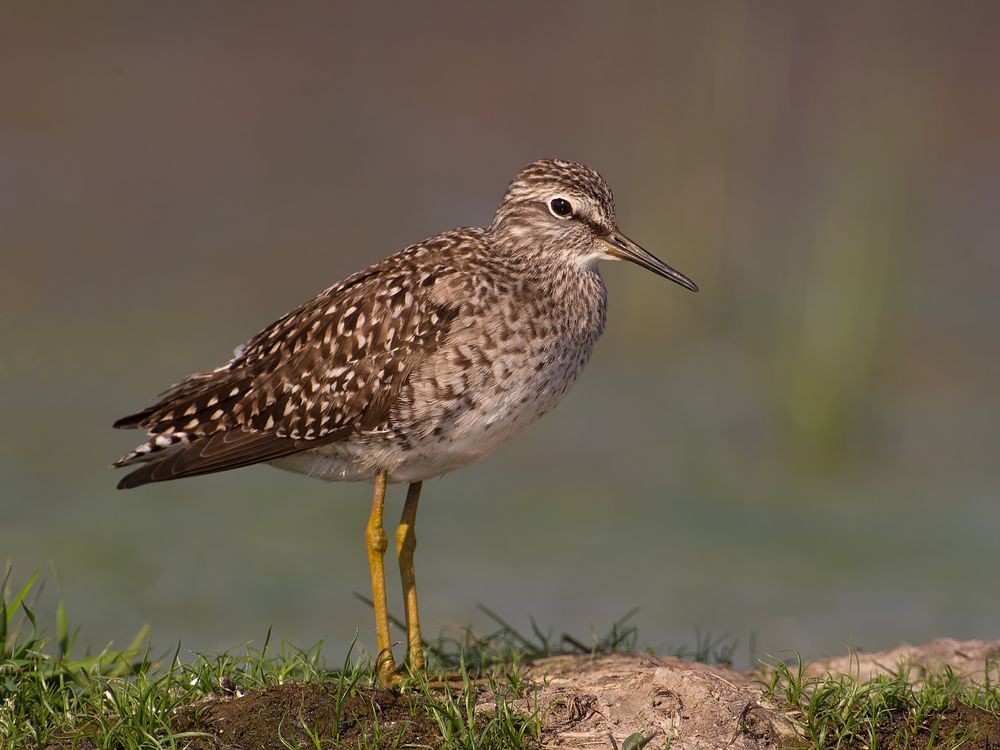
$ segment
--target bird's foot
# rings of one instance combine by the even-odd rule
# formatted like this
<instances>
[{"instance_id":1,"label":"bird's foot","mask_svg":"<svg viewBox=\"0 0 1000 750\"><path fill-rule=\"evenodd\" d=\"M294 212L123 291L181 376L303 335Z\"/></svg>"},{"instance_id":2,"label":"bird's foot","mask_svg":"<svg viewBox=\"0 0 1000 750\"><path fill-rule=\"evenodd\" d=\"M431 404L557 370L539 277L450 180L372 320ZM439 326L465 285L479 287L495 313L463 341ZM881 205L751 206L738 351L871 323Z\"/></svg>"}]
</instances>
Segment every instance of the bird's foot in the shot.
<instances>
[{"instance_id":1,"label":"bird's foot","mask_svg":"<svg viewBox=\"0 0 1000 750\"><path fill-rule=\"evenodd\" d=\"M473 676L463 671L427 673L426 669L414 670L410 669L408 665L402 665L397 667L393 665L390 671L382 667L378 673L378 682L385 687L396 691L411 690L461 690L467 687L479 687L489 684L489 676Z\"/></svg>"}]
</instances>

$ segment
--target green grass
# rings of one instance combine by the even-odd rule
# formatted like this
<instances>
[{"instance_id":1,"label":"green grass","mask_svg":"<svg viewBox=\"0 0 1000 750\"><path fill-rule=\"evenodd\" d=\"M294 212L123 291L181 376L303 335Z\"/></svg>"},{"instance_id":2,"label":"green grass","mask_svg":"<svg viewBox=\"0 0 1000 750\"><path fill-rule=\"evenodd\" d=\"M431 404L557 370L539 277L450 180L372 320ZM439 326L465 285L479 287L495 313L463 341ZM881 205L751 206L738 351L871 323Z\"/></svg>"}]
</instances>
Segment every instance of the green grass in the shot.
<instances>
[{"instance_id":1,"label":"green grass","mask_svg":"<svg viewBox=\"0 0 1000 750\"><path fill-rule=\"evenodd\" d=\"M47 747L144 748L179 748L198 739L199 732L178 730L177 716L188 709L193 717L216 696L241 695L283 685L324 685L333 692L332 708L323 718L322 726L312 726L307 716L291 714L279 731L287 748L334 748L347 722L347 708L351 708L352 747L387 747L376 709L360 721L366 725L358 730L359 704L372 700L374 677L368 659L348 660L333 670L322 661L321 644L303 650L286 643L273 650L266 639L263 646L218 654L198 654L183 662L177 652L163 660L150 659L148 652L134 646L118 651L106 648L99 656L75 659L66 651L49 652L46 641L30 628L6 642L0 664L0 747L9 750ZM468 668L459 669L463 680L454 687L432 690L425 681L413 680L406 686L423 718L437 726L442 741L434 745L446 748L518 748L537 738L541 729L537 715L514 707L514 700L525 691L517 663L490 674L485 689L491 692L496 710L490 718L473 720L472 709L480 699L480 687L474 684Z\"/></svg>"},{"instance_id":2,"label":"green grass","mask_svg":"<svg viewBox=\"0 0 1000 750\"><path fill-rule=\"evenodd\" d=\"M849 675L806 676L800 659L794 669L783 662L774 662L767 668L767 677L764 681L765 699L786 707L786 714L803 738L800 746L804 748L942 748L983 747L977 728L968 717L978 710L1000 717L1000 686L992 678L996 666L987 664L980 681L966 682L948 668L933 672L900 666L895 673L861 681Z\"/></svg>"},{"instance_id":3,"label":"green grass","mask_svg":"<svg viewBox=\"0 0 1000 750\"><path fill-rule=\"evenodd\" d=\"M0 749L21 750L51 746L91 748L178 748L197 743L203 733L178 730L179 715L197 719L215 697L248 694L286 685L322 685L333 709L322 712L322 733L302 710L277 727L285 748L333 748L342 735L351 737L350 747L393 747L393 738L380 721L380 707L373 705L375 680L370 659L353 657L353 643L344 662L332 668L324 662L321 643L305 650L284 642L273 648L269 632L263 644L217 654L196 653L182 660L180 650L162 657L151 656L146 628L123 649L106 648L93 655L75 656L76 633L70 633L64 608L59 604L55 639L40 632L31 601L39 592L37 573L18 589L11 588L11 571L7 569L0 590ZM432 746L450 749L508 749L537 745L542 725L520 662L527 658L586 650L577 640L559 643L535 626L527 637L484 608L497 621L497 630L484 636L468 631L440 638L426 646L431 671L456 673L460 679L450 686L432 688L425 679L413 678L404 685L413 724L433 725L438 735ZM633 647L635 630L619 621L604 638L594 639L590 651ZM472 714L485 689L494 708L487 716Z\"/></svg>"},{"instance_id":4,"label":"green grass","mask_svg":"<svg viewBox=\"0 0 1000 750\"><path fill-rule=\"evenodd\" d=\"M354 655L353 643L342 663L331 666L324 661L322 643L304 650L287 643L272 645L269 633L262 644L214 654L194 653L182 659L180 649L154 658L145 628L124 648L77 655L77 632L70 630L63 606L57 607L55 635L41 632L32 606L39 589L37 573L16 589L7 570L0 589L0 750L185 748L204 750L219 747L214 736L205 731L235 718L225 713L243 704L218 698L245 696L259 702L238 718L246 721L246 732L267 734L276 750L314 750L434 747L449 750L512 750L539 746L544 711L521 663L552 654L580 654L635 650L638 635L625 616L604 635L585 643L568 635L557 638L533 624L525 635L485 607L497 628L485 636L467 630L426 644L431 669L459 675L449 687L432 686L418 677L405 682L400 693L377 689L369 658ZM808 748L982 748L969 712L982 711L1000 717L1000 687L987 676L978 684L964 683L951 671L914 675L904 671L862 682L847 676L808 677L801 668L774 661L762 673L766 700L783 710ZM698 633L694 648L678 647L675 654L704 661L731 663L736 644ZM635 733L621 747L638 749L647 738ZM485 701L490 710L474 710Z\"/></svg>"}]
</instances>

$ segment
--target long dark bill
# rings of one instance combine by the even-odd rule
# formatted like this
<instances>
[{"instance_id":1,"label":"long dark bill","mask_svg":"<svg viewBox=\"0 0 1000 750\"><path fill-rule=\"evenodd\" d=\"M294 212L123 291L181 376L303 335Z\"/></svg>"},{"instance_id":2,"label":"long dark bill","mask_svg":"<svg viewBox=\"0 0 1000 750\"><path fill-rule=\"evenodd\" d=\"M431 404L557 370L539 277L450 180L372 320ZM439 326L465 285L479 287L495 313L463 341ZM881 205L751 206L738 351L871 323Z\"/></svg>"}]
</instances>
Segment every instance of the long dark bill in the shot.
<instances>
[{"instance_id":1,"label":"long dark bill","mask_svg":"<svg viewBox=\"0 0 1000 750\"><path fill-rule=\"evenodd\" d=\"M698 293L699 289L695 282L662 261L628 238L619 231L616 230L601 239L610 247L610 254L618 258L630 261L662 277L669 279L694 292Z\"/></svg>"}]
</instances>

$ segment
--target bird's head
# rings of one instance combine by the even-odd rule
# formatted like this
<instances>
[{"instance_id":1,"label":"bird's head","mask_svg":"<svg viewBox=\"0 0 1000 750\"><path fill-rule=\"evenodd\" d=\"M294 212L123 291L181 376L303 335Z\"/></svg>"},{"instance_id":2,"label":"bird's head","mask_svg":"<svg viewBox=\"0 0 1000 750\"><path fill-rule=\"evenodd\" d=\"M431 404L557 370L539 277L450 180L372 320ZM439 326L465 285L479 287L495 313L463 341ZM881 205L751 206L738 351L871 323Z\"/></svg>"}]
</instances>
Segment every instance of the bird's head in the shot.
<instances>
[{"instance_id":1,"label":"bird's head","mask_svg":"<svg viewBox=\"0 0 1000 750\"><path fill-rule=\"evenodd\" d=\"M604 179L594 170L582 164L553 159L532 162L517 173L509 185L489 230L503 245L532 253L557 254L564 261L587 267L594 265L598 260L628 260L694 291L699 291L695 283L632 241L617 228L614 196Z\"/></svg>"}]
</instances>

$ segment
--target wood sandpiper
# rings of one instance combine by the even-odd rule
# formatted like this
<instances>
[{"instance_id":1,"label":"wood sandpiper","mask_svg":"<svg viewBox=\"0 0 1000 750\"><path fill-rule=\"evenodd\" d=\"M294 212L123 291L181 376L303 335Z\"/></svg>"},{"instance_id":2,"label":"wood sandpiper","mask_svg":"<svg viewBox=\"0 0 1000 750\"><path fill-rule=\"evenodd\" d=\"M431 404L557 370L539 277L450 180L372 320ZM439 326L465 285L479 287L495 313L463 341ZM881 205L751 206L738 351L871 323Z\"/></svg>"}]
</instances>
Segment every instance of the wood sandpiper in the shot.
<instances>
[{"instance_id":1,"label":"wood sandpiper","mask_svg":"<svg viewBox=\"0 0 1000 750\"><path fill-rule=\"evenodd\" d=\"M480 459L553 408L577 379L605 325L606 292L596 261L625 259L696 292L696 284L627 238L616 226L614 198L605 180L590 167L562 160L540 160L515 174L489 227L453 229L411 246L323 291L252 337L226 364L187 377L160 396L156 403L115 423L114 427L146 429L149 438L113 465L139 465L119 482L119 489L264 463L329 481L374 481L374 497L366 533L376 624L379 678L387 684L398 679L389 633L383 563L388 544L383 525L383 506L387 482L410 483L395 540L405 601L408 665L415 672L424 668L413 563L415 518L422 482Z\"/></svg>"}]
</instances>

